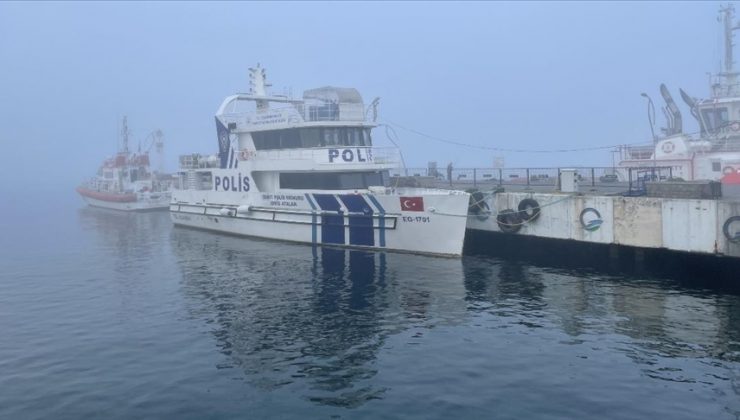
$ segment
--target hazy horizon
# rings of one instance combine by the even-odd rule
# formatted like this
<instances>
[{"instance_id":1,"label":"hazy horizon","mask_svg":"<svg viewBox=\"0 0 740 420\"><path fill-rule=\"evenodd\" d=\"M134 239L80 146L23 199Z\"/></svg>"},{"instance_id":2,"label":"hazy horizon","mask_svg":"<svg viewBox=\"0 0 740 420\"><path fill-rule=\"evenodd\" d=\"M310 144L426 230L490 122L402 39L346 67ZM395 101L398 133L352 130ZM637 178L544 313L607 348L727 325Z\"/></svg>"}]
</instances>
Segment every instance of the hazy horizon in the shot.
<instances>
[{"instance_id":1,"label":"hazy horizon","mask_svg":"<svg viewBox=\"0 0 740 420\"><path fill-rule=\"evenodd\" d=\"M379 121L396 123L440 138L489 147L536 149L582 148L649 141L650 133L642 91L651 95L657 107L663 106L657 86L666 82L684 114L685 131L696 131L696 125L678 95L679 86L697 98L708 96L707 73L717 71L721 54L717 17L719 3L658 2L650 3L277 3L10 3L0 3L0 53L1 71L0 138L6 158L5 179L45 179L53 185L72 185L93 174L103 159L115 152L120 117L127 114L133 134L132 148L156 128L164 131L168 170L175 170L177 155L194 152L213 153L217 149L213 114L225 96L248 90L248 67L261 63L275 92L299 96L303 90L326 85L358 88L366 104L380 96ZM612 158L606 149L571 153L502 153L443 144L402 130L396 130L408 167L423 167L430 161L462 167L491 166L495 156L503 156L508 167L588 165L610 166ZM388 144L382 127L374 132L378 144ZM658 127L664 123L658 111Z\"/></svg>"}]
</instances>

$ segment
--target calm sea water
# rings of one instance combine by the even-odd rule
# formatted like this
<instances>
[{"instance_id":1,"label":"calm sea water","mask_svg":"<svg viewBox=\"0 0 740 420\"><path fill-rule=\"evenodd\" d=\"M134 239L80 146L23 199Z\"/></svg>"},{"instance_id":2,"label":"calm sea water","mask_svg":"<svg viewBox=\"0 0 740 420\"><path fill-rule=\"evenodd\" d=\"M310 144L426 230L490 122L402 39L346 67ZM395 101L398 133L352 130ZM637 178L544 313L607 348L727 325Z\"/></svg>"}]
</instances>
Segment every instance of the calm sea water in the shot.
<instances>
[{"instance_id":1,"label":"calm sea water","mask_svg":"<svg viewBox=\"0 0 740 420\"><path fill-rule=\"evenodd\" d=\"M483 256L450 259L339 250L231 237L172 227L166 213L124 214L85 208L76 198L62 195L41 205L22 196L2 203L0 278L0 419L131 418L212 419L227 418L419 418L515 418L580 419L605 418L737 419L740 415L740 297L735 294L648 275L610 275L591 270L566 270Z\"/></svg>"}]
</instances>

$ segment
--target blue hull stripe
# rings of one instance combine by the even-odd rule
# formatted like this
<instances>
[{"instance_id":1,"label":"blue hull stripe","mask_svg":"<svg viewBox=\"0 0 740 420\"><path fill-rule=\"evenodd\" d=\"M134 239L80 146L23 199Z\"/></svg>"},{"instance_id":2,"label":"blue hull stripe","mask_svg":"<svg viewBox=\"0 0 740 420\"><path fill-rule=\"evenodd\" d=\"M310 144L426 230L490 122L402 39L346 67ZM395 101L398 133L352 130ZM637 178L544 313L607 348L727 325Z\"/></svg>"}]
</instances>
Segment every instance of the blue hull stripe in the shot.
<instances>
[{"instance_id":1,"label":"blue hull stripe","mask_svg":"<svg viewBox=\"0 0 740 420\"><path fill-rule=\"evenodd\" d=\"M339 212L339 215L321 215L321 243L338 244L345 245L344 216L341 211L341 207L339 202L333 195L327 194L314 194L314 198L321 209L325 211L330 211Z\"/></svg>"},{"instance_id":2,"label":"blue hull stripe","mask_svg":"<svg viewBox=\"0 0 740 420\"><path fill-rule=\"evenodd\" d=\"M229 150L229 159L228 168L233 168L233 150L231 147Z\"/></svg>"},{"instance_id":3,"label":"blue hull stripe","mask_svg":"<svg viewBox=\"0 0 740 420\"><path fill-rule=\"evenodd\" d=\"M376 206L380 213L379 218L379 247L386 247L385 228L385 218L384 220L385 210L375 197L371 195L367 195L367 198Z\"/></svg>"},{"instance_id":4,"label":"blue hull stripe","mask_svg":"<svg viewBox=\"0 0 740 420\"><path fill-rule=\"evenodd\" d=\"M312 244L316 244L317 242L317 208L313 201L308 193L305 193L305 196L308 202L312 209Z\"/></svg>"},{"instance_id":5,"label":"blue hull stripe","mask_svg":"<svg viewBox=\"0 0 740 420\"><path fill-rule=\"evenodd\" d=\"M348 216L349 222L349 241L350 245L374 246L374 241L373 218L372 219L373 210L364 199L361 195L352 194L354 195L340 195L339 198L342 201L349 212L358 213L362 213L362 215L352 215Z\"/></svg>"}]
</instances>

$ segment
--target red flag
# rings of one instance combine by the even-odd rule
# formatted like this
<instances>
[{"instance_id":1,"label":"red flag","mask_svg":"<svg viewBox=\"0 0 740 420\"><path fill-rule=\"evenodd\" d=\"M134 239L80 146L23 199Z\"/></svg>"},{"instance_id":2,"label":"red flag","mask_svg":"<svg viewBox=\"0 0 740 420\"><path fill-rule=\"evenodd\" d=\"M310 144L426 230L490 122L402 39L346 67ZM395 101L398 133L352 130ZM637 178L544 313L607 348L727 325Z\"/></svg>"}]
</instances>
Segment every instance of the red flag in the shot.
<instances>
[{"instance_id":1,"label":"red flag","mask_svg":"<svg viewBox=\"0 0 740 420\"><path fill-rule=\"evenodd\" d=\"M401 211L412 211L423 212L424 208L423 197L400 197Z\"/></svg>"}]
</instances>

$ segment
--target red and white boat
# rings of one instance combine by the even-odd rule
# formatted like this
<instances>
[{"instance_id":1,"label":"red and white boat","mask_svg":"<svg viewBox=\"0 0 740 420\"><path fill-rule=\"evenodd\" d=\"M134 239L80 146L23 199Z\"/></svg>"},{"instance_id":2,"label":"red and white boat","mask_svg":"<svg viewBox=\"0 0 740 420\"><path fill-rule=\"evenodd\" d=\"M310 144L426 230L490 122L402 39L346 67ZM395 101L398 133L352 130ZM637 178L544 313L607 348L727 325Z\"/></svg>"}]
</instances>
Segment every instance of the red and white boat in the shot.
<instances>
[{"instance_id":1,"label":"red and white boat","mask_svg":"<svg viewBox=\"0 0 740 420\"><path fill-rule=\"evenodd\" d=\"M149 151L133 153L128 148L129 133L126 116L124 117L122 132L122 147L115 156L104 161L95 176L75 189L90 206L126 211L164 210L168 208L171 197L171 188L172 182L169 176L157 171L153 171L150 167ZM157 153L161 155L163 147L161 131L156 130L152 135L152 145L156 146Z\"/></svg>"},{"instance_id":2,"label":"red and white boat","mask_svg":"<svg viewBox=\"0 0 740 420\"><path fill-rule=\"evenodd\" d=\"M670 176L688 181L701 180L721 180L726 176L740 172L740 73L734 68L733 49L733 32L740 29L740 25L735 21L734 6L730 5L721 8L719 20L724 36L724 53L723 68L711 80L711 94L709 98L701 99L693 97L683 90L679 88L680 96L688 107L699 128L698 133L688 133L684 131L682 114L665 84L660 86L660 93L666 103L662 110L666 118L667 126L662 129L663 135L654 133L655 112L653 102L646 93L641 94L648 100L648 118L651 126L653 140L652 144L643 146L624 146L619 148L620 161L616 176L627 181L629 174L629 168L671 167Z\"/></svg>"}]
</instances>

